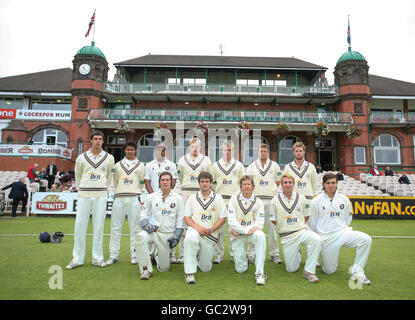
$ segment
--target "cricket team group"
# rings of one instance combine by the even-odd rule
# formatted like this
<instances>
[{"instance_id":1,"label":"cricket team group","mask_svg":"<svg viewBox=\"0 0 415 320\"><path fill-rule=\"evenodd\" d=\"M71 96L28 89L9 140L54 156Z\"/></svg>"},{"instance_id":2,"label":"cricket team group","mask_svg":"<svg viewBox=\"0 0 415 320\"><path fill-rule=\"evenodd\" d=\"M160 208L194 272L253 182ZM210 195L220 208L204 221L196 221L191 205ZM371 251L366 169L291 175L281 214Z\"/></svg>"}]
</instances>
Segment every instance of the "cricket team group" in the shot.
<instances>
[{"instance_id":1,"label":"cricket team group","mask_svg":"<svg viewBox=\"0 0 415 320\"><path fill-rule=\"evenodd\" d=\"M265 285L264 267L268 242L270 260L277 264L282 264L277 235L280 239L286 272L296 272L301 266L301 244L305 249L306 259L303 272L304 278L313 283L319 282L316 272L321 256L321 271L329 275L336 272L341 247L356 248L355 260L350 268L351 278L364 284L371 284L364 271L371 247L371 237L350 227L352 219L352 208L350 200L344 195L337 193L337 176L327 172L322 180L323 192L317 189L317 173L314 165L305 160L305 147L300 141L293 145L294 160L281 171L277 163L269 159L270 150L267 144L258 145L258 158L246 168L233 155L233 143L227 139L221 146L222 158L213 164L208 157L201 153L201 142L196 136L190 140L188 152L180 158L177 166L166 158L166 145L162 142L155 147L155 159L145 165L136 158L137 146L132 141L124 145L125 157L115 164L113 156L103 150L104 134L98 130L91 133L91 149L78 156L75 166L75 177L78 190L78 201L75 224L73 258L65 268L71 270L84 265L88 222L92 213L93 227L92 264L102 268L118 262L122 227L127 216L129 225L131 264L139 264L140 279L148 281L154 272L153 265L161 272L168 272L171 263L184 263L185 283L194 284L197 267L203 272L211 271L213 264L220 264L224 257L225 234L229 235L229 253L238 273L246 272L250 263L255 263L255 280L257 285ZM103 238L108 187L114 185L114 199L111 215L111 231L108 260L104 261ZM178 178L181 186L180 195L173 190ZM263 231L265 225L269 241ZM175 253L178 244L179 258Z\"/></svg>"}]
</instances>

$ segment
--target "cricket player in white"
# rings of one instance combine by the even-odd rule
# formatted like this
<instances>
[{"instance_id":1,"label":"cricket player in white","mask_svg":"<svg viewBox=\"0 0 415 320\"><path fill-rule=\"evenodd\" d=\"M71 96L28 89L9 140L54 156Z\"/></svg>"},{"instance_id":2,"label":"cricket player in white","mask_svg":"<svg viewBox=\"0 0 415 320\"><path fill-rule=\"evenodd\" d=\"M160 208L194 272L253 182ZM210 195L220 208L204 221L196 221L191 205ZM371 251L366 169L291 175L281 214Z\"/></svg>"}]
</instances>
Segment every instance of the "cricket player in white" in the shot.
<instances>
[{"instance_id":1,"label":"cricket player in white","mask_svg":"<svg viewBox=\"0 0 415 320\"><path fill-rule=\"evenodd\" d=\"M212 267L212 263L214 252L214 245L218 240L218 229L226 223L227 211L226 206L221 196L211 190L211 186L213 179L210 173L202 171L198 177L200 189L196 194L190 196L185 206L184 221L188 226L184 243L184 260L185 282L189 284L195 283L195 275L198 265L201 271L206 272L210 271Z\"/></svg>"},{"instance_id":2,"label":"cricket player in white","mask_svg":"<svg viewBox=\"0 0 415 320\"><path fill-rule=\"evenodd\" d=\"M276 224L283 248L284 258L287 272L295 272L299 269L301 261L301 255L298 249L301 244L307 247L307 257L303 273L304 277L311 282L317 283L319 280L315 274L316 265L321 248L321 239L314 231L307 230L306 223L309 217L309 201L302 195L294 191L295 180L293 176L286 174L281 177L282 192L273 198L270 208L270 216L273 223Z\"/></svg>"},{"instance_id":3,"label":"cricket player in white","mask_svg":"<svg viewBox=\"0 0 415 320\"><path fill-rule=\"evenodd\" d=\"M295 182L294 191L303 194L307 200L311 200L317 192L317 180L318 178L315 166L311 163L305 160L305 145L301 142L296 142L293 146L293 152L295 159L284 167L283 174L289 174L295 178Z\"/></svg>"},{"instance_id":4,"label":"cricket player in white","mask_svg":"<svg viewBox=\"0 0 415 320\"><path fill-rule=\"evenodd\" d=\"M146 164L145 171L145 175L144 179L146 192L141 197L141 203L144 204L145 200L148 195L153 193L159 190L159 177L162 172L169 172L173 175L172 188L173 190L175 187L176 181L178 177L177 174L177 167L174 163L167 159L166 155L166 151L167 147L164 143L159 143L155 149L155 159L152 161ZM150 252L153 258L155 253L153 243L150 246ZM176 260L174 254L174 250L172 250L171 262L175 264Z\"/></svg>"},{"instance_id":5,"label":"cricket player in white","mask_svg":"<svg viewBox=\"0 0 415 320\"><path fill-rule=\"evenodd\" d=\"M275 225L271 223L269 215L270 205L273 198L277 193L278 185L282 173L278 164L268 158L269 154L269 146L266 144L261 144L258 149L259 154L259 158L249 165L246 171L246 175L253 177L255 185L254 194L263 201L265 213L265 225L268 231L269 251L271 261L278 264L282 262L279 254L279 250L277 238L277 233ZM252 254L248 253L248 259L250 255Z\"/></svg>"},{"instance_id":6,"label":"cricket player in white","mask_svg":"<svg viewBox=\"0 0 415 320\"><path fill-rule=\"evenodd\" d=\"M184 210L183 198L172 190L172 175L168 172L162 172L159 178L160 189L147 197L140 216L140 226L144 229L134 237L134 242L142 281L143 280L148 280L151 276L153 269L150 258L149 245L151 242L155 245L157 253L155 258L157 263L157 269L161 272L165 272L169 270L170 266L170 252L179 242L184 226L183 218Z\"/></svg>"},{"instance_id":7,"label":"cricket player in white","mask_svg":"<svg viewBox=\"0 0 415 320\"><path fill-rule=\"evenodd\" d=\"M122 227L127 215L129 224L130 236L130 252L132 264L138 264L134 246L134 237L139 229L141 206L139 198L142 190L144 175L144 164L139 162L136 157L136 143L130 142L124 146L125 158L120 161L115 165L114 180L114 185L115 189L111 217L111 232L109 248L110 256L106 263L108 265L118 262Z\"/></svg>"},{"instance_id":8,"label":"cricket player in white","mask_svg":"<svg viewBox=\"0 0 415 320\"><path fill-rule=\"evenodd\" d=\"M91 148L77 157L75 168L75 177L78 190L78 197L74 236L73 260L65 267L69 270L73 269L84 264L86 241L86 234L90 216L92 213L93 231L92 264L101 267L106 267L103 252L103 234L106 215L107 192L109 184L112 182L112 170L114 166L114 157L101 149L104 142L104 134L99 131L93 131L90 136L92 144Z\"/></svg>"},{"instance_id":9,"label":"cricket player in white","mask_svg":"<svg viewBox=\"0 0 415 320\"><path fill-rule=\"evenodd\" d=\"M159 177L162 172L170 172L173 177L172 185L172 189L174 189L177 178L177 169L175 164L166 158L166 150L167 146L163 143L156 146L155 159L152 161L146 164L145 171L145 175L144 179L146 191L150 194L154 192L159 190Z\"/></svg>"},{"instance_id":10,"label":"cricket player in white","mask_svg":"<svg viewBox=\"0 0 415 320\"><path fill-rule=\"evenodd\" d=\"M211 162L209 158L200 153L201 147L201 141L196 136L189 141L189 152L180 158L178 164L178 179L181 185L181 194L183 197L185 205L190 196L195 194L199 191L198 176L201 171L211 172ZM175 261L180 264L184 262L184 238L186 234L186 224L185 229L179 244L179 257L176 261L174 251L172 252L171 261Z\"/></svg>"},{"instance_id":11,"label":"cricket player in white","mask_svg":"<svg viewBox=\"0 0 415 320\"><path fill-rule=\"evenodd\" d=\"M266 237L263 231L265 213L264 212L264 205L261 199L255 196L253 192L255 186L253 180L250 176L244 175L240 181L241 193L232 197L229 202L228 211L228 222L230 229L230 235L236 271L240 273L246 272L248 268L248 260L246 254L246 246L250 243L254 245L255 249L255 260L256 270L255 272L256 284L261 285L265 284L266 277L264 273L264 269L266 250Z\"/></svg>"},{"instance_id":12,"label":"cricket player in white","mask_svg":"<svg viewBox=\"0 0 415 320\"><path fill-rule=\"evenodd\" d=\"M222 155L223 157L212 166L213 185L216 193L221 195L227 206L231 197L240 193L240 189L239 180L243 177L245 169L242 163L232 157L234 146L231 141L226 141L221 145ZM225 226L222 226L218 233L219 240L215 247L215 256L214 263L219 265L223 260L224 252L224 248ZM231 245L229 251L231 256L233 255Z\"/></svg>"},{"instance_id":13,"label":"cricket player in white","mask_svg":"<svg viewBox=\"0 0 415 320\"><path fill-rule=\"evenodd\" d=\"M352 230L350 226L352 219L353 212L350 200L345 196L336 192L337 188L337 176L331 173L323 175L323 185L324 193L317 196L311 201L311 210L310 225L312 229L319 234L322 240L321 256L322 258L322 271L328 274L332 274L337 270L339 254L341 247L352 248L356 248L356 255L353 266L348 270L351 274L352 279L364 284L370 284L370 280L365 276L364 269L370 252L372 240L370 236L362 232Z\"/></svg>"}]
</instances>

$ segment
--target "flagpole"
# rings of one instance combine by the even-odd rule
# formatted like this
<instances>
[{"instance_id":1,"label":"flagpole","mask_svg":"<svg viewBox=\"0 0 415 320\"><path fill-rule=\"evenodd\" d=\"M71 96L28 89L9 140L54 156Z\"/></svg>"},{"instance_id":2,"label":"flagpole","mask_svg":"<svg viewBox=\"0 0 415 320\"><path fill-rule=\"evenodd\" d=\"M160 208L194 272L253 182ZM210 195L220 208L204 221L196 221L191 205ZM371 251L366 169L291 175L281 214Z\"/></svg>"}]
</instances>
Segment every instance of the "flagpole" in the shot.
<instances>
[{"instance_id":1,"label":"flagpole","mask_svg":"<svg viewBox=\"0 0 415 320\"><path fill-rule=\"evenodd\" d=\"M94 11L94 18L93 33L93 37L92 42L95 43L94 39L95 37L95 32L96 18L96 8Z\"/></svg>"}]
</instances>

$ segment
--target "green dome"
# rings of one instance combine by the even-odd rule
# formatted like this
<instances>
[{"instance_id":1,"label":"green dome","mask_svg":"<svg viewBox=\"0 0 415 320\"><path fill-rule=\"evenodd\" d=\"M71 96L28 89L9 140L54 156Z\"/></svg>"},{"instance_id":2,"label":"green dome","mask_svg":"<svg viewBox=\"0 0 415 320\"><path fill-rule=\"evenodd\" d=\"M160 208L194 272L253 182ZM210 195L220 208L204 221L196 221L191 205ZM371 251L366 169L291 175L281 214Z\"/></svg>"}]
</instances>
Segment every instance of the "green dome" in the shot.
<instances>
[{"instance_id":1,"label":"green dome","mask_svg":"<svg viewBox=\"0 0 415 320\"><path fill-rule=\"evenodd\" d=\"M351 60L359 60L366 61L366 60L363 55L358 52L354 51L352 51L350 47L349 47L348 51L343 54L337 62L337 64L338 64L344 61Z\"/></svg>"},{"instance_id":2,"label":"green dome","mask_svg":"<svg viewBox=\"0 0 415 320\"><path fill-rule=\"evenodd\" d=\"M106 61L106 58L102 52L98 47L95 47L95 44L92 40L91 45L92 46L85 46L78 51L77 54L86 55L96 55L105 59Z\"/></svg>"}]
</instances>

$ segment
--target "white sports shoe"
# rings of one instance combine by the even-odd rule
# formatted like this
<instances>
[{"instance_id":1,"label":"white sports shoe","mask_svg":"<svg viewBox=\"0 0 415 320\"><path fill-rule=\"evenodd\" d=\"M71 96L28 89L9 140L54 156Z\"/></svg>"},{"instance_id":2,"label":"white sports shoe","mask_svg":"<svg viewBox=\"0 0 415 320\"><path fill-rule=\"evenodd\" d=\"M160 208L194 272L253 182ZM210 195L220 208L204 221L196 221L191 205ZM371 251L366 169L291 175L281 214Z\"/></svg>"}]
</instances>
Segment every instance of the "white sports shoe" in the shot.
<instances>
[{"instance_id":1,"label":"white sports shoe","mask_svg":"<svg viewBox=\"0 0 415 320\"><path fill-rule=\"evenodd\" d=\"M177 260L174 254L171 254L170 257L170 263L172 264L177 263Z\"/></svg>"},{"instance_id":2,"label":"white sports shoe","mask_svg":"<svg viewBox=\"0 0 415 320\"><path fill-rule=\"evenodd\" d=\"M110 257L112 258L109 258L106 262L105 261L106 265L111 265L115 263L118 263L118 259L114 258Z\"/></svg>"},{"instance_id":3,"label":"white sports shoe","mask_svg":"<svg viewBox=\"0 0 415 320\"><path fill-rule=\"evenodd\" d=\"M131 257L131 264L135 265L138 264L138 261L136 256L132 256L134 257Z\"/></svg>"},{"instance_id":4,"label":"white sports shoe","mask_svg":"<svg viewBox=\"0 0 415 320\"><path fill-rule=\"evenodd\" d=\"M185 283L190 284L195 284L195 278L194 274L186 274L185 277Z\"/></svg>"},{"instance_id":5,"label":"white sports shoe","mask_svg":"<svg viewBox=\"0 0 415 320\"><path fill-rule=\"evenodd\" d=\"M353 280L357 280L359 284L360 283L367 285L370 285L371 281L363 274L359 275L354 275L350 278Z\"/></svg>"},{"instance_id":6,"label":"white sports shoe","mask_svg":"<svg viewBox=\"0 0 415 320\"><path fill-rule=\"evenodd\" d=\"M140 279L143 280L149 280L151 276L152 273L146 269L147 270L144 270L141 274Z\"/></svg>"},{"instance_id":7,"label":"white sports shoe","mask_svg":"<svg viewBox=\"0 0 415 320\"><path fill-rule=\"evenodd\" d=\"M304 271L303 274L304 278L313 283L318 283L319 281L319 280L316 275L306 271Z\"/></svg>"},{"instance_id":8,"label":"white sports shoe","mask_svg":"<svg viewBox=\"0 0 415 320\"><path fill-rule=\"evenodd\" d=\"M218 257L219 258L215 258L213 262L214 264L218 264L222 263L223 259L222 259Z\"/></svg>"},{"instance_id":9,"label":"white sports shoe","mask_svg":"<svg viewBox=\"0 0 415 320\"><path fill-rule=\"evenodd\" d=\"M279 255L276 255L271 257L271 261L275 263L276 264L281 264L282 262L282 261Z\"/></svg>"},{"instance_id":10,"label":"white sports shoe","mask_svg":"<svg viewBox=\"0 0 415 320\"><path fill-rule=\"evenodd\" d=\"M255 276L256 282L256 284L259 285L265 285L265 282L266 278L265 274L258 274Z\"/></svg>"},{"instance_id":11,"label":"white sports shoe","mask_svg":"<svg viewBox=\"0 0 415 320\"><path fill-rule=\"evenodd\" d=\"M95 265L102 268L106 267L108 265L102 260L100 261L96 261L92 262L92 265Z\"/></svg>"},{"instance_id":12,"label":"white sports shoe","mask_svg":"<svg viewBox=\"0 0 415 320\"><path fill-rule=\"evenodd\" d=\"M79 264L73 261L70 261L68 265L66 267L67 270L71 270L83 265L84 264Z\"/></svg>"},{"instance_id":13,"label":"white sports shoe","mask_svg":"<svg viewBox=\"0 0 415 320\"><path fill-rule=\"evenodd\" d=\"M177 264L183 264L184 262L184 257L182 256L180 256L176 261Z\"/></svg>"}]
</instances>

